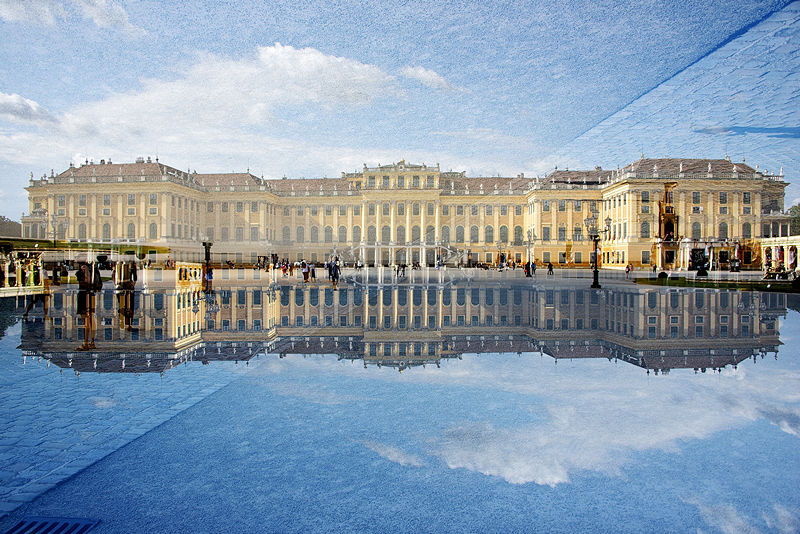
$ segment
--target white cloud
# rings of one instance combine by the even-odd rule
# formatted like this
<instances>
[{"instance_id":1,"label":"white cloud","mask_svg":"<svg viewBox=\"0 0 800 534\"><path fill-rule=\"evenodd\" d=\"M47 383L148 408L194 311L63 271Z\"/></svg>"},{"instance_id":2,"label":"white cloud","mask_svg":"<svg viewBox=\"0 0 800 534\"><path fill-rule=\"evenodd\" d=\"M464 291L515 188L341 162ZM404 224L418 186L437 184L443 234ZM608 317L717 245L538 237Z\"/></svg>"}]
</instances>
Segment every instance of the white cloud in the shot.
<instances>
[{"instance_id":1,"label":"white cloud","mask_svg":"<svg viewBox=\"0 0 800 534\"><path fill-rule=\"evenodd\" d=\"M242 162L259 158L278 176L312 153L327 166L344 158L361 164L364 154L353 155L336 146L336 141L329 147L301 140L287 139L285 132L294 132L293 121L314 122L314 115L356 110L383 98L401 97L403 93L395 78L373 65L325 54L313 48L298 49L279 44L259 48L253 56L236 59L207 55L199 57L196 63L173 80L146 79L140 89L125 93L115 93L102 100L76 106L58 115L56 127L41 128L38 133L16 132L0 134L0 151L10 163L39 163L51 168L53 156L58 155L66 160L77 151L127 161L136 153L177 154L203 171L234 161L238 169ZM7 95L6 113L31 120L48 116L35 103L16 95ZM170 161L180 167L181 161Z\"/></svg>"},{"instance_id":2,"label":"white cloud","mask_svg":"<svg viewBox=\"0 0 800 534\"><path fill-rule=\"evenodd\" d=\"M25 1L15 0L0 0L0 19L9 22L36 22L43 23L47 25L54 25L57 18L62 19L66 16L63 8L59 3L54 0L29 0Z\"/></svg>"},{"instance_id":3,"label":"white cloud","mask_svg":"<svg viewBox=\"0 0 800 534\"><path fill-rule=\"evenodd\" d=\"M102 27L119 28L132 36L147 34L144 30L130 23L127 12L122 6L110 0L73 0L74 4L80 9L85 18L89 18L98 26Z\"/></svg>"},{"instance_id":4,"label":"white cloud","mask_svg":"<svg viewBox=\"0 0 800 534\"><path fill-rule=\"evenodd\" d=\"M749 518L739 513L733 505L729 504L711 504L705 503L697 499L687 499L688 503L696 505L704 521L709 525L717 528L722 532L726 534L746 534L750 533L754 534L760 532L751 522Z\"/></svg>"},{"instance_id":5,"label":"white cloud","mask_svg":"<svg viewBox=\"0 0 800 534\"><path fill-rule=\"evenodd\" d=\"M8 94L0 92L0 117L4 117L17 122L55 122L56 118L36 102L25 98L17 94Z\"/></svg>"},{"instance_id":6,"label":"white cloud","mask_svg":"<svg viewBox=\"0 0 800 534\"><path fill-rule=\"evenodd\" d=\"M0 0L0 19L9 22L15 22L38 23L53 26L59 20L67 20L68 14L61 3L53 0ZM82 16L93 21L97 26L109 28L118 28L132 36L146 34L144 30L130 23L127 12L121 5L111 0L71 0L72 6L79 11Z\"/></svg>"},{"instance_id":7,"label":"white cloud","mask_svg":"<svg viewBox=\"0 0 800 534\"><path fill-rule=\"evenodd\" d=\"M768 527L783 534L788 534L800 532L800 515L797 509L792 510L780 504L774 504L772 513L764 512L763 517Z\"/></svg>"},{"instance_id":8,"label":"white cloud","mask_svg":"<svg viewBox=\"0 0 800 534\"><path fill-rule=\"evenodd\" d=\"M462 89L449 83L445 78L433 70L427 69L421 66L407 66L400 69L400 74L407 78L414 79L426 86L436 89L450 90L454 91Z\"/></svg>"},{"instance_id":9,"label":"white cloud","mask_svg":"<svg viewBox=\"0 0 800 534\"><path fill-rule=\"evenodd\" d=\"M404 466L409 466L420 467L425 465L424 461L417 456L406 452L396 447L372 441L360 441L364 446L386 459Z\"/></svg>"}]
</instances>

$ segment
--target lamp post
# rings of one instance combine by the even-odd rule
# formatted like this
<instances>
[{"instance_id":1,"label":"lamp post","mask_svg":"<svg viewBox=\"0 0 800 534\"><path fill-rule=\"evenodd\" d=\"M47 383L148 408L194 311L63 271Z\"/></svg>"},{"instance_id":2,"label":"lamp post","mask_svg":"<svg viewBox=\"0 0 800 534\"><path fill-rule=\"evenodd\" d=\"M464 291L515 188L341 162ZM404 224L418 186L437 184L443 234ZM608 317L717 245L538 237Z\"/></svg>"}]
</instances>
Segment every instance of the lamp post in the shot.
<instances>
[{"instance_id":1,"label":"lamp post","mask_svg":"<svg viewBox=\"0 0 800 534\"><path fill-rule=\"evenodd\" d=\"M596 289L600 289L601 287L599 280L599 268L598 245L600 241L600 234L597 226L598 218L594 215L585 219L584 223L587 229L589 236L593 241L594 245L594 250L592 255L593 281L591 288ZM605 221L606 226L605 227L604 232L608 232L611 221L608 216Z\"/></svg>"}]
</instances>

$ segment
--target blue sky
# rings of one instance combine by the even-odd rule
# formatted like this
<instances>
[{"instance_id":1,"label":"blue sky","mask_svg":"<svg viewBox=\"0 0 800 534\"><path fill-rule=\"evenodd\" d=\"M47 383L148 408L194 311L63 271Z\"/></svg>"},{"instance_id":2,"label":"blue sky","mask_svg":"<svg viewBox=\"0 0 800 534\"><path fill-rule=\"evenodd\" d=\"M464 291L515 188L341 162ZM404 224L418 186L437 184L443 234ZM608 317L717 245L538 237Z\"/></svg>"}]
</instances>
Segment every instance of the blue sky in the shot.
<instances>
[{"instance_id":1,"label":"blue sky","mask_svg":"<svg viewBox=\"0 0 800 534\"><path fill-rule=\"evenodd\" d=\"M640 156L720 157L726 152L776 170L783 165L789 181L800 168L798 145L798 2L775 1L665 2L431 2L424 3L374 2L171 2L103 0L0 0L0 213L16 219L27 207L24 187L31 172L37 177L87 158L124 162L148 154L179 168L204 172L249 170L267 177L334 176L362 165L401 160L432 163L478 175L542 174L557 165L575 167L622 165ZM800 196L791 186L787 200Z\"/></svg>"}]
</instances>

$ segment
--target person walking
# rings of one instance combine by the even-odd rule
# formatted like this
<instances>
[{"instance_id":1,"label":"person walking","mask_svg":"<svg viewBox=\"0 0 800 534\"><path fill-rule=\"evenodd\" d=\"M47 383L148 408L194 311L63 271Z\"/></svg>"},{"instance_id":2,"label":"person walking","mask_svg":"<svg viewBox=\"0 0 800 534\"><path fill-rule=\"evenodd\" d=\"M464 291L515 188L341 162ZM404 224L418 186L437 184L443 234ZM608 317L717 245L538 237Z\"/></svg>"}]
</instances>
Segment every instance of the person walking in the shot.
<instances>
[{"instance_id":1,"label":"person walking","mask_svg":"<svg viewBox=\"0 0 800 534\"><path fill-rule=\"evenodd\" d=\"M553 265L551 262L548 262L547 269L548 267L548 270L547 274L549 275L553 275L554 274L554 270Z\"/></svg>"}]
</instances>

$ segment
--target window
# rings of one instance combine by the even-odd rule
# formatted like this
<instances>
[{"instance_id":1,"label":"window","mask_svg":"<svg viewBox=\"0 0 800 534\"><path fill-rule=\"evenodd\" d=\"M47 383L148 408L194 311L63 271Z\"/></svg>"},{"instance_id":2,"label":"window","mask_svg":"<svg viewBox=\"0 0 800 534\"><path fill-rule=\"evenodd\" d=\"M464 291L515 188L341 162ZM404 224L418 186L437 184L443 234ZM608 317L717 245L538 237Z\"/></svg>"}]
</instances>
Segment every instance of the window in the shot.
<instances>
[{"instance_id":1,"label":"window","mask_svg":"<svg viewBox=\"0 0 800 534\"><path fill-rule=\"evenodd\" d=\"M692 203L695 204L700 204L701 200L700 192L692 192Z\"/></svg>"},{"instance_id":2,"label":"window","mask_svg":"<svg viewBox=\"0 0 800 534\"><path fill-rule=\"evenodd\" d=\"M542 211L549 212L550 210L550 201L548 200L543 200L542 203Z\"/></svg>"},{"instance_id":3,"label":"window","mask_svg":"<svg viewBox=\"0 0 800 534\"><path fill-rule=\"evenodd\" d=\"M413 176L412 181L412 187L415 188L419 188L420 182L419 176Z\"/></svg>"},{"instance_id":4,"label":"window","mask_svg":"<svg viewBox=\"0 0 800 534\"><path fill-rule=\"evenodd\" d=\"M300 226L298 226L296 230L296 240L299 244L304 242L304 227ZM289 240L288 236L288 232L289 228L288 227L284 227L285 236L284 240L287 241Z\"/></svg>"},{"instance_id":5,"label":"window","mask_svg":"<svg viewBox=\"0 0 800 534\"><path fill-rule=\"evenodd\" d=\"M429 216L433 216L435 211L435 207L434 203L430 203L430 201L427 205L427 215Z\"/></svg>"},{"instance_id":6,"label":"window","mask_svg":"<svg viewBox=\"0 0 800 534\"><path fill-rule=\"evenodd\" d=\"M136 232L134 223L129 223L127 227L127 238L130 239L135 239L136 235Z\"/></svg>"},{"instance_id":7,"label":"window","mask_svg":"<svg viewBox=\"0 0 800 534\"><path fill-rule=\"evenodd\" d=\"M382 215L387 216L391 215L390 214L390 204L388 203L383 203L382 208Z\"/></svg>"},{"instance_id":8,"label":"window","mask_svg":"<svg viewBox=\"0 0 800 534\"><path fill-rule=\"evenodd\" d=\"M353 206L353 215L358 216L362 215L361 214L361 207L360 205L357 205Z\"/></svg>"},{"instance_id":9,"label":"window","mask_svg":"<svg viewBox=\"0 0 800 534\"><path fill-rule=\"evenodd\" d=\"M460 216L464 214L464 206L460 206L459 204L456 209L456 214Z\"/></svg>"},{"instance_id":10,"label":"window","mask_svg":"<svg viewBox=\"0 0 800 534\"><path fill-rule=\"evenodd\" d=\"M728 226L726 222L723 222L719 224L719 233L718 238L721 239L727 239L728 237Z\"/></svg>"},{"instance_id":11,"label":"window","mask_svg":"<svg viewBox=\"0 0 800 534\"><path fill-rule=\"evenodd\" d=\"M650 251L646 250L643 250L641 254L641 260L643 265L649 265L650 263Z\"/></svg>"},{"instance_id":12,"label":"window","mask_svg":"<svg viewBox=\"0 0 800 534\"><path fill-rule=\"evenodd\" d=\"M747 222L746 222L742 224L742 238L746 239L750 239L752 237L751 224Z\"/></svg>"},{"instance_id":13,"label":"window","mask_svg":"<svg viewBox=\"0 0 800 534\"><path fill-rule=\"evenodd\" d=\"M258 211L258 202L254 201L250 203L250 209L251 213L257 213Z\"/></svg>"},{"instance_id":14,"label":"window","mask_svg":"<svg viewBox=\"0 0 800 534\"><path fill-rule=\"evenodd\" d=\"M578 241L582 241L583 239L582 232L582 228L580 225L576 225L573 229L573 240Z\"/></svg>"},{"instance_id":15,"label":"window","mask_svg":"<svg viewBox=\"0 0 800 534\"><path fill-rule=\"evenodd\" d=\"M81 206L85 207L86 205L86 200L87 198L85 194L80 194L79 197L79 206Z\"/></svg>"},{"instance_id":16,"label":"window","mask_svg":"<svg viewBox=\"0 0 800 534\"><path fill-rule=\"evenodd\" d=\"M152 207L152 205L157 205L158 201L158 194L156 193L150 193L149 198L149 203Z\"/></svg>"},{"instance_id":17,"label":"window","mask_svg":"<svg viewBox=\"0 0 800 534\"><path fill-rule=\"evenodd\" d=\"M649 203L650 201L650 195L649 191L645 191L641 192L641 202L644 203Z\"/></svg>"},{"instance_id":18,"label":"window","mask_svg":"<svg viewBox=\"0 0 800 534\"><path fill-rule=\"evenodd\" d=\"M338 240L341 244L342 243L346 242L347 238L347 230L345 226L340 226L338 230Z\"/></svg>"},{"instance_id":19,"label":"window","mask_svg":"<svg viewBox=\"0 0 800 534\"><path fill-rule=\"evenodd\" d=\"M563 226L559 226L558 231L558 241L562 241L566 240L566 227Z\"/></svg>"},{"instance_id":20,"label":"window","mask_svg":"<svg viewBox=\"0 0 800 534\"><path fill-rule=\"evenodd\" d=\"M221 240L224 241L228 241L229 239L229 229L228 227L225 227L221 228ZM288 241L289 240L288 233L286 235L286 241ZM179 228L179 234L180 232L180 226ZM286 229L288 232L288 227Z\"/></svg>"},{"instance_id":21,"label":"window","mask_svg":"<svg viewBox=\"0 0 800 534\"><path fill-rule=\"evenodd\" d=\"M463 243L464 241L464 227L462 226L457 226L456 229L456 242L459 243Z\"/></svg>"},{"instance_id":22,"label":"window","mask_svg":"<svg viewBox=\"0 0 800 534\"><path fill-rule=\"evenodd\" d=\"M368 215L373 216L375 215L375 204L371 203L368 206Z\"/></svg>"},{"instance_id":23,"label":"window","mask_svg":"<svg viewBox=\"0 0 800 534\"><path fill-rule=\"evenodd\" d=\"M491 216L492 214L492 207L491 205L487 205L485 209L486 214L487 216Z\"/></svg>"},{"instance_id":24,"label":"window","mask_svg":"<svg viewBox=\"0 0 800 534\"><path fill-rule=\"evenodd\" d=\"M558 211L562 212L566 211L566 201L564 200L559 200L558 203Z\"/></svg>"},{"instance_id":25,"label":"window","mask_svg":"<svg viewBox=\"0 0 800 534\"><path fill-rule=\"evenodd\" d=\"M390 180L389 176L383 176L382 179L382 187L386 189L388 189L390 185Z\"/></svg>"},{"instance_id":26,"label":"window","mask_svg":"<svg viewBox=\"0 0 800 534\"><path fill-rule=\"evenodd\" d=\"M108 194L104 194L103 197L103 205L106 206L110 206L110 195Z\"/></svg>"},{"instance_id":27,"label":"window","mask_svg":"<svg viewBox=\"0 0 800 534\"><path fill-rule=\"evenodd\" d=\"M130 206L135 205L135 194L128 194L127 203Z\"/></svg>"},{"instance_id":28,"label":"window","mask_svg":"<svg viewBox=\"0 0 800 534\"><path fill-rule=\"evenodd\" d=\"M447 205L443 205L442 208L442 215L449 215L449 206Z\"/></svg>"},{"instance_id":29,"label":"window","mask_svg":"<svg viewBox=\"0 0 800 534\"><path fill-rule=\"evenodd\" d=\"M400 188L405 188L405 180L404 176L398 176L397 181L397 187Z\"/></svg>"},{"instance_id":30,"label":"window","mask_svg":"<svg viewBox=\"0 0 800 534\"><path fill-rule=\"evenodd\" d=\"M542 227L542 240L545 241L549 241L551 237L551 229L549 226L546 226Z\"/></svg>"},{"instance_id":31,"label":"window","mask_svg":"<svg viewBox=\"0 0 800 534\"><path fill-rule=\"evenodd\" d=\"M724 215L728 214L728 207L726 206L721 206L720 209L720 214Z\"/></svg>"},{"instance_id":32,"label":"window","mask_svg":"<svg viewBox=\"0 0 800 534\"><path fill-rule=\"evenodd\" d=\"M399 202L397 205L397 214L400 215L404 215L405 213L405 203L403 202Z\"/></svg>"},{"instance_id":33,"label":"window","mask_svg":"<svg viewBox=\"0 0 800 534\"><path fill-rule=\"evenodd\" d=\"M414 215L416 216L420 214L420 207L419 203L414 203L412 206L412 215Z\"/></svg>"},{"instance_id":34,"label":"window","mask_svg":"<svg viewBox=\"0 0 800 534\"><path fill-rule=\"evenodd\" d=\"M236 241L243 241L244 239L243 227L237 227L236 230Z\"/></svg>"},{"instance_id":35,"label":"window","mask_svg":"<svg viewBox=\"0 0 800 534\"><path fill-rule=\"evenodd\" d=\"M743 192L743 195L742 200L743 204L750 204L751 202L751 193L749 192Z\"/></svg>"},{"instance_id":36,"label":"window","mask_svg":"<svg viewBox=\"0 0 800 534\"><path fill-rule=\"evenodd\" d=\"M486 226L485 231L484 240L486 243L490 243L494 242L493 226L489 225L490 226Z\"/></svg>"},{"instance_id":37,"label":"window","mask_svg":"<svg viewBox=\"0 0 800 534\"><path fill-rule=\"evenodd\" d=\"M523 230L521 226L515 226L514 231L514 244L518 245L522 244L524 238L523 237Z\"/></svg>"},{"instance_id":38,"label":"window","mask_svg":"<svg viewBox=\"0 0 800 534\"><path fill-rule=\"evenodd\" d=\"M221 205L221 211L224 212L228 212L228 203L226 202L222 202Z\"/></svg>"},{"instance_id":39,"label":"window","mask_svg":"<svg viewBox=\"0 0 800 534\"><path fill-rule=\"evenodd\" d=\"M694 222L693 224L692 222L691 233L691 238L697 240L701 239L702 232L701 228L701 224L698 222Z\"/></svg>"},{"instance_id":40,"label":"window","mask_svg":"<svg viewBox=\"0 0 800 534\"><path fill-rule=\"evenodd\" d=\"M477 243L479 240L479 231L477 226L471 226L470 231L470 242Z\"/></svg>"},{"instance_id":41,"label":"window","mask_svg":"<svg viewBox=\"0 0 800 534\"><path fill-rule=\"evenodd\" d=\"M435 181L433 176L427 176L427 187L429 188L433 188L435 184Z\"/></svg>"},{"instance_id":42,"label":"window","mask_svg":"<svg viewBox=\"0 0 800 534\"><path fill-rule=\"evenodd\" d=\"M342 216L346 216L346 213L347 207L344 205L340 206L339 207L339 215Z\"/></svg>"},{"instance_id":43,"label":"window","mask_svg":"<svg viewBox=\"0 0 800 534\"><path fill-rule=\"evenodd\" d=\"M726 204L728 199L728 195L727 192L722 192L722 190L719 194L719 202L722 204Z\"/></svg>"},{"instance_id":44,"label":"window","mask_svg":"<svg viewBox=\"0 0 800 534\"><path fill-rule=\"evenodd\" d=\"M152 221L149 226L149 239L153 239L154 240L158 238L158 227L156 223Z\"/></svg>"},{"instance_id":45,"label":"window","mask_svg":"<svg viewBox=\"0 0 800 534\"><path fill-rule=\"evenodd\" d=\"M397 228L396 234L396 238L398 243L406 243L405 227L401 225Z\"/></svg>"},{"instance_id":46,"label":"window","mask_svg":"<svg viewBox=\"0 0 800 534\"><path fill-rule=\"evenodd\" d=\"M642 238L649 238L650 236L650 225L648 221L644 221L641 223L640 236Z\"/></svg>"},{"instance_id":47,"label":"window","mask_svg":"<svg viewBox=\"0 0 800 534\"><path fill-rule=\"evenodd\" d=\"M503 243L507 243L508 241L508 230L507 226L504 225L500 227L499 234L499 241Z\"/></svg>"},{"instance_id":48,"label":"window","mask_svg":"<svg viewBox=\"0 0 800 534\"><path fill-rule=\"evenodd\" d=\"M319 231L317 227L316 226L312 226L310 230L310 241L313 243L317 243L319 240L319 234L318 236Z\"/></svg>"},{"instance_id":49,"label":"window","mask_svg":"<svg viewBox=\"0 0 800 534\"><path fill-rule=\"evenodd\" d=\"M333 241L333 230L331 226L326 226L324 229L324 239L326 243L332 243Z\"/></svg>"},{"instance_id":50,"label":"window","mask_svg":"<svg viewBox=\"0 0 800 534\"><path fill-rule=\"evenodd\" d=\"M304 207L302 206L298 206L297 209L297 216L304 216ZM224 209L223 211L225 211Z\"/></svg>"},{"instance_id":51,"label":"window","mask_svg":"<svg viewBox=\"0 0 800 534\"><path fill-rule=\"evenodd\" d=\"M374 188L375 186L376 181L375 176L370 176L368 177L367 186L369 188Z\"/></svg>"},{"instance_id":52,"label":"window","mask_svg":"<svg viewBox=\"0 0 800 534\"><path fill-rule=\"evenodd\" d=\"M258 227L254 226L253 225L250 229L250 240L253 241L258 241L259 237L259 231Z\"/></svg>"},{"instance_id":53,"label":"window","mask_svg":"<svg viewBox=\"0 0 800 534\"><path fill-rule=\"evenodd\" d=\"M59 195L58 198L58 207L65 207L65 195Z\"/></svg>"},{"instance_id":54,"label":"window","mask_svg":"<svg viewBox=\"0 0 800 534\"><path fill-rule=\"evenodd\" d=\"M583 211L582 210L582 201L578 200L574 201L574 211L579 212Z\"/></svg>"}]
</instances>

